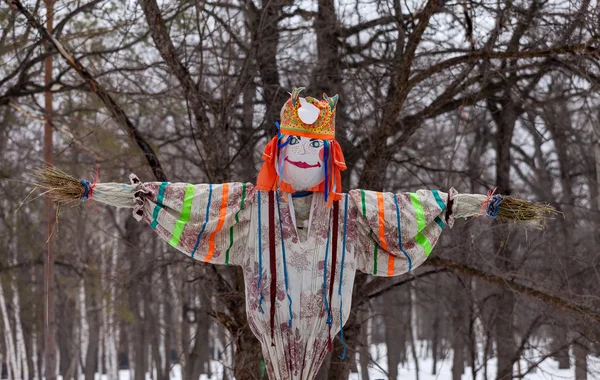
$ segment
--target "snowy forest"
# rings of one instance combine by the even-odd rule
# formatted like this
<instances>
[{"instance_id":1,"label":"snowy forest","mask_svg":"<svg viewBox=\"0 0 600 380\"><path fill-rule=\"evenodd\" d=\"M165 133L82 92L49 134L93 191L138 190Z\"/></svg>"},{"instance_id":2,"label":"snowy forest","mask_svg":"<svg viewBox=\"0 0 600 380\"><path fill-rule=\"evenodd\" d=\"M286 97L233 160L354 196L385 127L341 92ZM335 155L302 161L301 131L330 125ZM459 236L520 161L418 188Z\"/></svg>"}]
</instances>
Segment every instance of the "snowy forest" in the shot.
<instances>
[{"instance_id":1,"label":"snowy forest","mask_svg":"<svg viewBox=\"0 0 600 380\"><path fill-rule=\"evenodd\" d=\"M130 210L113 209L90 202L58 209L34 189L32 171L48 163L88 181L127 183L130 172L144 181L215 183L256 180L264 146L275 133L280 110L293 86L306 86L312 96L339 94L336 137L343 149L348 169L342 175L343 191L358 188L392 192L455 188L458 192L484 194L491 191L549 204L561 212L543 224L526 227L483 217L458 222L444 233L427 262L411 273L389 279L356 273L350 318L343 329L349 355L342 361L339 336L317 376L317 380L366 379L600 379L600 3L587 0L458 1L426 0L225 0L127 1L105 0L2 0L0 8L0 376L9 379L266 379L260 344L248 328L241 268L216 266L192 260L159 240L152 230L134 220Z\"/></svg>"}]
</instances>

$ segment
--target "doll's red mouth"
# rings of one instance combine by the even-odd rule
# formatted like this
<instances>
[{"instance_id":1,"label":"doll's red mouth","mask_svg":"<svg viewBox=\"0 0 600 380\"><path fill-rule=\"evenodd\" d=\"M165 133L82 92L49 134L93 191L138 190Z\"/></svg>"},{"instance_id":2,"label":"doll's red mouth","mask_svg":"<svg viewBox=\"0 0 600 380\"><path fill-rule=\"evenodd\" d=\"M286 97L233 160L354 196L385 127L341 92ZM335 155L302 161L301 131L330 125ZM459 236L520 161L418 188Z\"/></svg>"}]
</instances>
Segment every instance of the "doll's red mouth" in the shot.
<instances>
[{"instance_id":1,"label":"doll's red mouth","mask_svg":"<svg viewBox=\"0 0 600 380\"><path fill-rule=\"evenodd\" d=\"M321 167L321 165L318 161L316 164L312 165L305 162L299 161L292 161L287 158L289 157L286 157L285 160L286 161L291 164L296 166L300 168L310 168Z\"/></svg>"}]
</instances>

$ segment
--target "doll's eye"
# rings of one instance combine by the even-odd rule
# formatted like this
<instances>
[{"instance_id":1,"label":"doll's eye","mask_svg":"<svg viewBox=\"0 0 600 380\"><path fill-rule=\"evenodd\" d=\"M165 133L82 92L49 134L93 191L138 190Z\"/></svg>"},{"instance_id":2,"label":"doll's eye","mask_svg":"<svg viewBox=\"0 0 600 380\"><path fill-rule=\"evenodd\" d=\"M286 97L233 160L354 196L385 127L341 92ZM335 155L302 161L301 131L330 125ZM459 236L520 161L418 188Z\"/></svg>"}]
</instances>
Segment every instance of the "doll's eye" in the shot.
<instances>
[{"instance_id":1,"label":"doll's eye","mask_svg":"<svg viewBox=\"0 0 600 380\"><path fill-rule=\"evenodd\" d=\"M295 145L299 143L300 142L298 138L294 136L291 136L289 141L289 145Z\"/></svg>"},{"instance_id":2,"label":"doll's eye","mask_svg":"<svg viewBox=\"0 0 600 380\"><path fill-rule=\"evenodd\" d=\"M324 143L323 142L322 140L314 140L310 142L310 146L314 148L318 148L322 147Z\"/></svg>"}]
</instances>

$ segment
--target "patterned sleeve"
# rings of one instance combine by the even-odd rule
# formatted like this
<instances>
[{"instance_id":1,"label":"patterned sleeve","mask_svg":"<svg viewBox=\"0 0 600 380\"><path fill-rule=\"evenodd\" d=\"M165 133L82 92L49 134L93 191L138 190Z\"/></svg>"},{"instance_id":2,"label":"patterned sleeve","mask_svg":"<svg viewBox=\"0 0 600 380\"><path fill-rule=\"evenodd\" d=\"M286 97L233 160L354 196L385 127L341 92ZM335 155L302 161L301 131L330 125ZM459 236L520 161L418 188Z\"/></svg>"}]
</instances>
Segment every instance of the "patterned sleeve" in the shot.
<instances>
[{"instance_id":1,"label":"patterned sleeve","mask_svg":"<svg viewBox=\"0 0 600 380\"><path fill-rule=\"evenodd\" d=\"M451 189L448 194L434 190L422 190L412 193L400 193L396 194L362 190L353 190L349 192L358 210L356 222L357 236L355 247L358 269L366 273L378 276L394 276L409 272L423 263L430 254L446 224L452 225L454 220L450 212L447 216L448 202L452 200L456 194L455 190Z\"/></svg>"},{"instance_id":2,"label":"patterned sleeve","mask_svg":"<svg viewBox=\"0 0 600 380\"><path fill-rule=\"evenodd\" d=\"M197 260L214 264L241 265L250 226L251 206L254 196L253 185L242 183L208 184L189 184L185 183L153 182L142 183L132 174L131 179L136 188L135 195L137 205L134 209L134 217L138 220L143 220L165 241L178 250Z\"/></svg>"}]
</instances>

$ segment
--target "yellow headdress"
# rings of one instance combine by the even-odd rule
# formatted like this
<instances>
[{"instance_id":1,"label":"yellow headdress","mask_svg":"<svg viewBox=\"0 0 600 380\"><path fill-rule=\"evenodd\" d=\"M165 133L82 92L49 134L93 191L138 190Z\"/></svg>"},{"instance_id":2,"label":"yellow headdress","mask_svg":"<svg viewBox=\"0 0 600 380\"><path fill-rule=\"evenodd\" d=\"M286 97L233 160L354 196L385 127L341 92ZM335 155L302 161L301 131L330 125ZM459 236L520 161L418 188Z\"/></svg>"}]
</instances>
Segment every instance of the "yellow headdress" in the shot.
<instances>
[{"instance_id":1,"label":"yellow headdress","mask_svg":"<svg viewBox=\"0 0 600 380\"><path fill-rule=\"evenodd\" d=\"M339 99L338 95L330 97L323 93L323 100L319 100L311 97L301 98L298 96L305 87L293 88L290 99L286 102L281 112L280 133L283 134L300 136L310 138L316 138L326 140L331 140L335 138L335 123L336 105ZM319 111L318 116L314 122L310 124L303 122L299 114L299 109L304 105L301 103L314 105Z\"/></svg>"}]
</instances>

